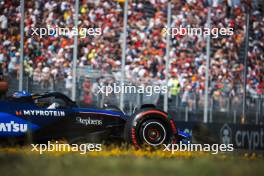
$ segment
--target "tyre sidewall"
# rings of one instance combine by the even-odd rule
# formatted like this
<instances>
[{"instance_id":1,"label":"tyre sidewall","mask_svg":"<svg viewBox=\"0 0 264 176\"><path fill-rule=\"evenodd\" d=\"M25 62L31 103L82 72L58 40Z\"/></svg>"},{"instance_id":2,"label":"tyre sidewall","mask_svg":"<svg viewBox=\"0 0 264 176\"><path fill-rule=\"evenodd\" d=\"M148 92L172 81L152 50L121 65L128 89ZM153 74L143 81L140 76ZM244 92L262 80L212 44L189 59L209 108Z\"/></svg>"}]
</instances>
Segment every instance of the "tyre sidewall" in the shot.
<instances>
[{"instance_id":1,"label":"tyre sidewall","mask_svg":"<svg viewBox=\"0 0 264 176\"><path fill-rule=\"evenodd\" d=\"M142 133L144 122L156 122L162 124L166 131L166 136L164 142L160 145L164 144L173 143L171 142L175 140L175 138L177 131L172 129L170 119L168 118L168 114L163 111L157 109L151 108L147 108L139 111L130 117L126 123L124 133L125 131L125 140L129 143L133 144L136 148L141 148L143 144L147 144L144 140L143 133Z\"/></svg>"}]
</instances>

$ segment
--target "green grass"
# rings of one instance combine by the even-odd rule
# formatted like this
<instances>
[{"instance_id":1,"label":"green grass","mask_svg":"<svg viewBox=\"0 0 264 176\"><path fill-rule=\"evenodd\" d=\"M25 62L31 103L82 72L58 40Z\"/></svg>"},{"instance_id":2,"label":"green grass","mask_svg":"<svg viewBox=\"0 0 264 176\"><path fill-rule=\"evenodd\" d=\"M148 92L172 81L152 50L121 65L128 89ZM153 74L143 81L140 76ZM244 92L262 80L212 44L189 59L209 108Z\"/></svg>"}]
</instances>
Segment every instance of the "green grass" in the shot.
<instances>
[{"instance_id":1,"label":"green grass","mask_svg":"<svg viewBox=\"0 0 264 176\"><path fill-rule=\"evenodd\" d=\"M238 157L230 156L224 159L217 157L212 157L204 156L206 157L183 158L153 158L128 156L118 157L95 157L83 156L71 153L59 156L31 154L15 153L13 154L0 152L0 176L35 176L60 175L64 176L87 175L120 176L152 175L153 176L164 175L168 176L173 175L186 175L221 176L230 175L235 176L246 175L244 176L253 175L264 175L264 159L243 159L243 157Z\"/></svg>"}]
</instances>

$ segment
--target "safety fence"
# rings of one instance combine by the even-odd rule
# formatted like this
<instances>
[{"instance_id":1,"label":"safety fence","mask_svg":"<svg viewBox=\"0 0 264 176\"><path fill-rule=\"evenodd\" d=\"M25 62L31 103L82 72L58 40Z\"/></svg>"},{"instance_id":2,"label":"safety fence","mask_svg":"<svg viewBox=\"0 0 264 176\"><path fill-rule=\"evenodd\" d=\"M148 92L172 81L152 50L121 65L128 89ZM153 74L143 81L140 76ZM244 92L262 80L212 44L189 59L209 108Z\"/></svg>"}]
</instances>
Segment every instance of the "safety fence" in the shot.
<instances>
[{"instance_id":1,"label":"safety fence","mask_svg":"<svg viewBox=\"0 0 264 176\"><path fill-rule=\"evenodd\" d=\"M208 122L231 123L237 123L260 124L264 123L264 95L256 95L248 94L246 101L246 112L245 117L242 117L242 108L243 98L242 94L233 95L231 96L211 93L209 94L208 113ZM121 92L117 93L111 92L112 93L101 92L99 87L106 86L113 86L113 84L120 85L120 81L116 78L115 74L103 74L99 71L81 68L83 69L78 69L77 89L76 102L81 106L86 107L90 106L103 108L105 104L109 104L118 107L120 106L120 100ZM174 116L176 120L183 121L203 121L204 101L204 94L200 92L198 93L190 90L186 92L183 90L179 91L177 95L170 95L170 89L168 89L169 93L168 104L168 112ZM164 104L164 93L153 93L151 96L148 92L140 93L141 84L126 80L125 85L134 86L133 92L124 92L124 111L129 114L132 114L134 110L144 104L153 104L162 109ZM71 98L72 80L67 78L63 79L54 79L50 78L49 80L35 81L31 78L26 76L24 78L24 90L33 93L40 93L52 91L57 91L63 93ZM17 75L9 75L7 79L9 83L9 95L18 90L18 79ZM163 86L157 84L152 86Z\"/></svg>"}]
</instances>

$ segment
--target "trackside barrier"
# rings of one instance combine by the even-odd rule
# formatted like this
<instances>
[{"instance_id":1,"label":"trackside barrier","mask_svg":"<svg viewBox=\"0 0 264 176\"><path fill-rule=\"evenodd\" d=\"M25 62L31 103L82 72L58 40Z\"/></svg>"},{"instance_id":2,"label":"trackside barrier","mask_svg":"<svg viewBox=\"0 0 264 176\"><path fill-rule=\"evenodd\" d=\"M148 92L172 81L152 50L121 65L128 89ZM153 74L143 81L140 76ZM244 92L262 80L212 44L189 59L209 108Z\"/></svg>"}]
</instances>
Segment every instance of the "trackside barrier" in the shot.
<instances>
[{"instance_id":1,"label":"trackside barrier","mask_svg":"<svg viewBox=\"0 0 264 176\"><path fill-rule=\"evenodd\" d=\"M264 125L243 125L228 123L207 123L207 124L196 122L192 122L176 121L176 125L178 129L182 131L191 135L192 141L194 143L202 143L233 144L235 149L246 149L250 151L257 150L264 150Z\"/></svg>"}]
</instances>

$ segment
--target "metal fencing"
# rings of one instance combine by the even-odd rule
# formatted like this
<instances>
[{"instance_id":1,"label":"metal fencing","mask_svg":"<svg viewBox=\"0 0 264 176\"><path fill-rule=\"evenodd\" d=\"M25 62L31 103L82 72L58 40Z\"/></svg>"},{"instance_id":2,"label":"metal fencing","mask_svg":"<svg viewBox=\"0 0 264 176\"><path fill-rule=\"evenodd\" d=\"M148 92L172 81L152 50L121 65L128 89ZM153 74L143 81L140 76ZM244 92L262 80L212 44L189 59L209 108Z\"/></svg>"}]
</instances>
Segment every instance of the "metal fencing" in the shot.
<instances>
[{"instance_id":1,"label":"metal fencing","mask_svg":"<svg viewBox=\"0 0 264 176\"><path fill-rule=\"evenodd\" d=\"M209 122L234 123L263 124L264 122L264 95L256 95L248 94L246 105L247 109L245 118L242 117L242 100L243 96L242 94L230 95L223 95L211 92L209 95L209 102L208 106ZM120 81L112 74L102 74L97 70L92 70L88 68L78 69L77 90L76 102L81 106L86 107L90 106L93 107L102 107L106 104L108 104L119 107L120 103L120 97L121 93L113 93L115 92L108 93L99 91L99 87L106 86L113 86L113 84L120 85ZM168 102L168 111L176 120L185 121L203 121L204 93L199 92L181 90L176 96L169 93ZM147 93L139 93L140 84L126 80L124 84L136 87L132 92L124 93L124 111L129 114L132 114L134 110L144 104L154 104L161 109L163 109L164 98L164 94L160 93L154 93L151 95ZM23 84L24 85L23 89L33 93L41 93L51 91L59 91L70 97L71 97L71 79L56 79L50 78L45 80L37 81L30 77L25 76ZM9 85L9 95L18 90L18 76L15 74L10 74L7 78Z\"/></svg>"}]
</instances>

